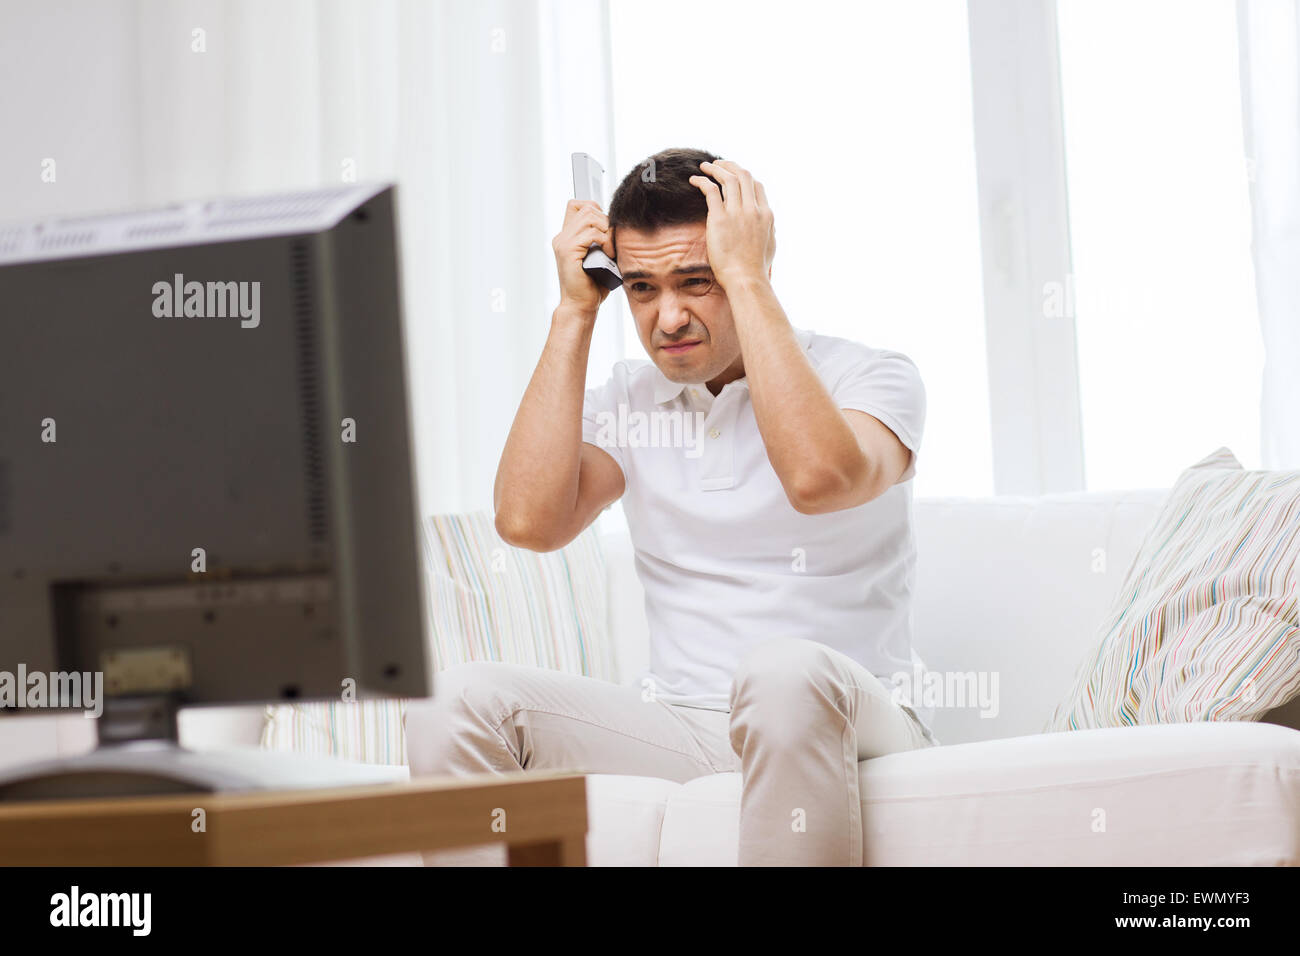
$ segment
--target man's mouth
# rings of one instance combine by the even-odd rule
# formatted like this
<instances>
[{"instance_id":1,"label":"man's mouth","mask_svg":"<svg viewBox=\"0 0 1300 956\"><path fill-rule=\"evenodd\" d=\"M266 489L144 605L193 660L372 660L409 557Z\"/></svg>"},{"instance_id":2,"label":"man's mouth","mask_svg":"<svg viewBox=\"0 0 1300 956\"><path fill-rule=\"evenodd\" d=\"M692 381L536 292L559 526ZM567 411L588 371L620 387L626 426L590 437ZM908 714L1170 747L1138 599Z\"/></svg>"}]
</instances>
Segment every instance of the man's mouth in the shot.
<instances>
[{"instance_id":1,"label":"man's mouth","mask_svg":"<svg viewBox=\"0 0 1300 956\"><path fill-rule=\"evenodd\" d=\"M687 342L666 344L661 346L661 350L674 354L680 354L686 352L701 343L697 340Z\"/></svg>"}]
</instances>

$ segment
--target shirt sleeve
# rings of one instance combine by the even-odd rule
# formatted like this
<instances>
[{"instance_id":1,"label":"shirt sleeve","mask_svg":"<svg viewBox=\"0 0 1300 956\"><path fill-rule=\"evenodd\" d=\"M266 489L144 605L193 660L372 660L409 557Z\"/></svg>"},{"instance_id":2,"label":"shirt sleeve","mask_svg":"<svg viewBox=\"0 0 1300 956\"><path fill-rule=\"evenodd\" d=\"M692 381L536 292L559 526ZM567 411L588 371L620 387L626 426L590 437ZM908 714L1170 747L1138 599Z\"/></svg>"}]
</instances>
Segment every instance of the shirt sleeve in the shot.
<instances>
[{"instance_id":1,"label":"shirt sleeve","mask_svg":"<svg viewBox=\"0 0 1300 956\"><path fill-rule=\"evenodd\" d=\"M926 416L926 393L918 368L906 355L894 351L879 349L856 354L830 390L839 408L858 410L871 415L887 426L912 453L908 466L899 479L899 484L914 478Z\"/></svg>"},{"instance_id":2,"label":"shirt sleeve","mask_svg":"<svg viewBox=\"0 0 1300 956\"><path fill-rule=\"evenodd\" d=\"M599 447L613 458L623 472L626 481L626 470L622 450L617 439L618 409L621 394L625 394L625 389L613 374L605 384L585 391L583 410L583 442Z\"/></svg>"}]
</instances>

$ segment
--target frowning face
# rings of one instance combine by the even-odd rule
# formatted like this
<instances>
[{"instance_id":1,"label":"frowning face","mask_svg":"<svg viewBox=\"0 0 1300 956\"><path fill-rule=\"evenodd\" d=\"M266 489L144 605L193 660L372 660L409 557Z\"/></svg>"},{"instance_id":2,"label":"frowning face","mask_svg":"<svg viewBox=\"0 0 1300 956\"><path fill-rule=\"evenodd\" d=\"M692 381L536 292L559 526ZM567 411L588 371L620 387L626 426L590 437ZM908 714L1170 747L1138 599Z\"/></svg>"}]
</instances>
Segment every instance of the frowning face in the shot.
<instances>
[{"instance_id":1,"label":"frowning face","mask_svg":"<svg viewBox=\"0 0 1300 956\"><path fill-rule=\"evenodd\" d=\"M705 383L715 395L727 383L744 375L740 346L728 298L709 268L706 244L706 222L702 220L697 223L662 227L650 233L624 226L616 228L617 265L624 278L623 286L642 344L651 359L670 381L693 384Z\"/></svg>"}]
</instances>

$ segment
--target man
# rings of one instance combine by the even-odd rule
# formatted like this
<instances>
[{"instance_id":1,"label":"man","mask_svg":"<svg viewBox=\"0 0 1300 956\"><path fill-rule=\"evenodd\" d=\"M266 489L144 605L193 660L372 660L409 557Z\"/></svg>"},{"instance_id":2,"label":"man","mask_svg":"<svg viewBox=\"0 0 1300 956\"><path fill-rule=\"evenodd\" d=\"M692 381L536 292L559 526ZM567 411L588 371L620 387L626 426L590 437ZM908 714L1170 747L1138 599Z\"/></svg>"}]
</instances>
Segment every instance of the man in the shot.
<instances>
[{"instance_id":1,"label":"man","mask_svg":"<svg viewBox=\"0 0 1300 956\"><path fill-rule=\"evenodd\" d=\"M408 715L412 768L416 773L467 773L541 768L657 776L683 781L714 772L742 772L739 864L862 865L864 847L857 765L863 759L938 743L905 692L921 663L911 649L910 595L915 572L910 483L924 423L925 393L918 371L905 355L792 328L769 283L776 241L764 187L739 165L698 149L669 149L652 156L620 183L606 216L594 202L571 201L554 246L562 290L547 342L522 401L501 458L495 486L496 527L506 542L541 552L568 544L613 501L622 498L647 603L651 666L639 688L500 662L467 664L441 672L435 701ZM607 294L580 267L592 243L615 259L648 361L619 362L605 387L584 391L589 346L599 307ZM673 442L630 440L615 423L639 412Z\"/></svg>"}]
</instances>

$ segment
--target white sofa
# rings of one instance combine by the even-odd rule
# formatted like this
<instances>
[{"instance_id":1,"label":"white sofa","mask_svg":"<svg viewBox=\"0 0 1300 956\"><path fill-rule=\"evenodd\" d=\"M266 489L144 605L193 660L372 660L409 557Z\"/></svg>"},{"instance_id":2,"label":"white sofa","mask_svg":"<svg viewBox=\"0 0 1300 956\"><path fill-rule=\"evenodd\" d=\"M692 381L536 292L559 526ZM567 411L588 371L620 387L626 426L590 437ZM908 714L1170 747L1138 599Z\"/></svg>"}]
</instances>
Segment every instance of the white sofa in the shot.
<instances>
[{"instance_id":1,"label":"white sofa","mask_svg":"<svg viewBox=\"0 0 1300 956\"><path fill-rule=\"evenodd\" d=\"M932 727L943 746L877 758L860 764L866 865L1292 865L1300 863L1300 731L1277 723L1215 723L1134 727L1041 734L1043 725L1061 698L1165 493L1165 489L1020 498L922 498L914 502L918 543L915 620L916 648L931 671L997 675L998 712L982 716L978 707L939 707ZM731 772L679 783L648 777L593 775L588 778L591 865L736 865L741 777ZM630 680L647 659L645 617L626 533L605 534L611 625L621 673ZM0 763L83 750L91 744L91 722L75 717L0 719ZM260 708L188 711L183 717L182 742L202 748L256 744L261 727ZM482 861L502 858L496 848Z\"/></svg>"},{"instance_id":2,"label":"white sofa","mask_svg":"<svg viewBox=\"0 0 1300 956\"><path fill-rule=\"evenodd\" d=\"M933 728L943 746L882 757L860 763L866 865L1256 865L1300 863L1300 731L1273 723L1205 723L1040 733L1070 681L1167 490L986 498L924 498L914 501L918 554L914 617L916 649L930 671L998 674L999 706L996 715L982 716L978 708L937 708ZM736 865L740 774L700 777L687 783L614 776L589 777L591 862L600 864ZM646 627L626 536L609 539L611 613L623 673L645 664Z\"/></svg>"}]
</instances>

